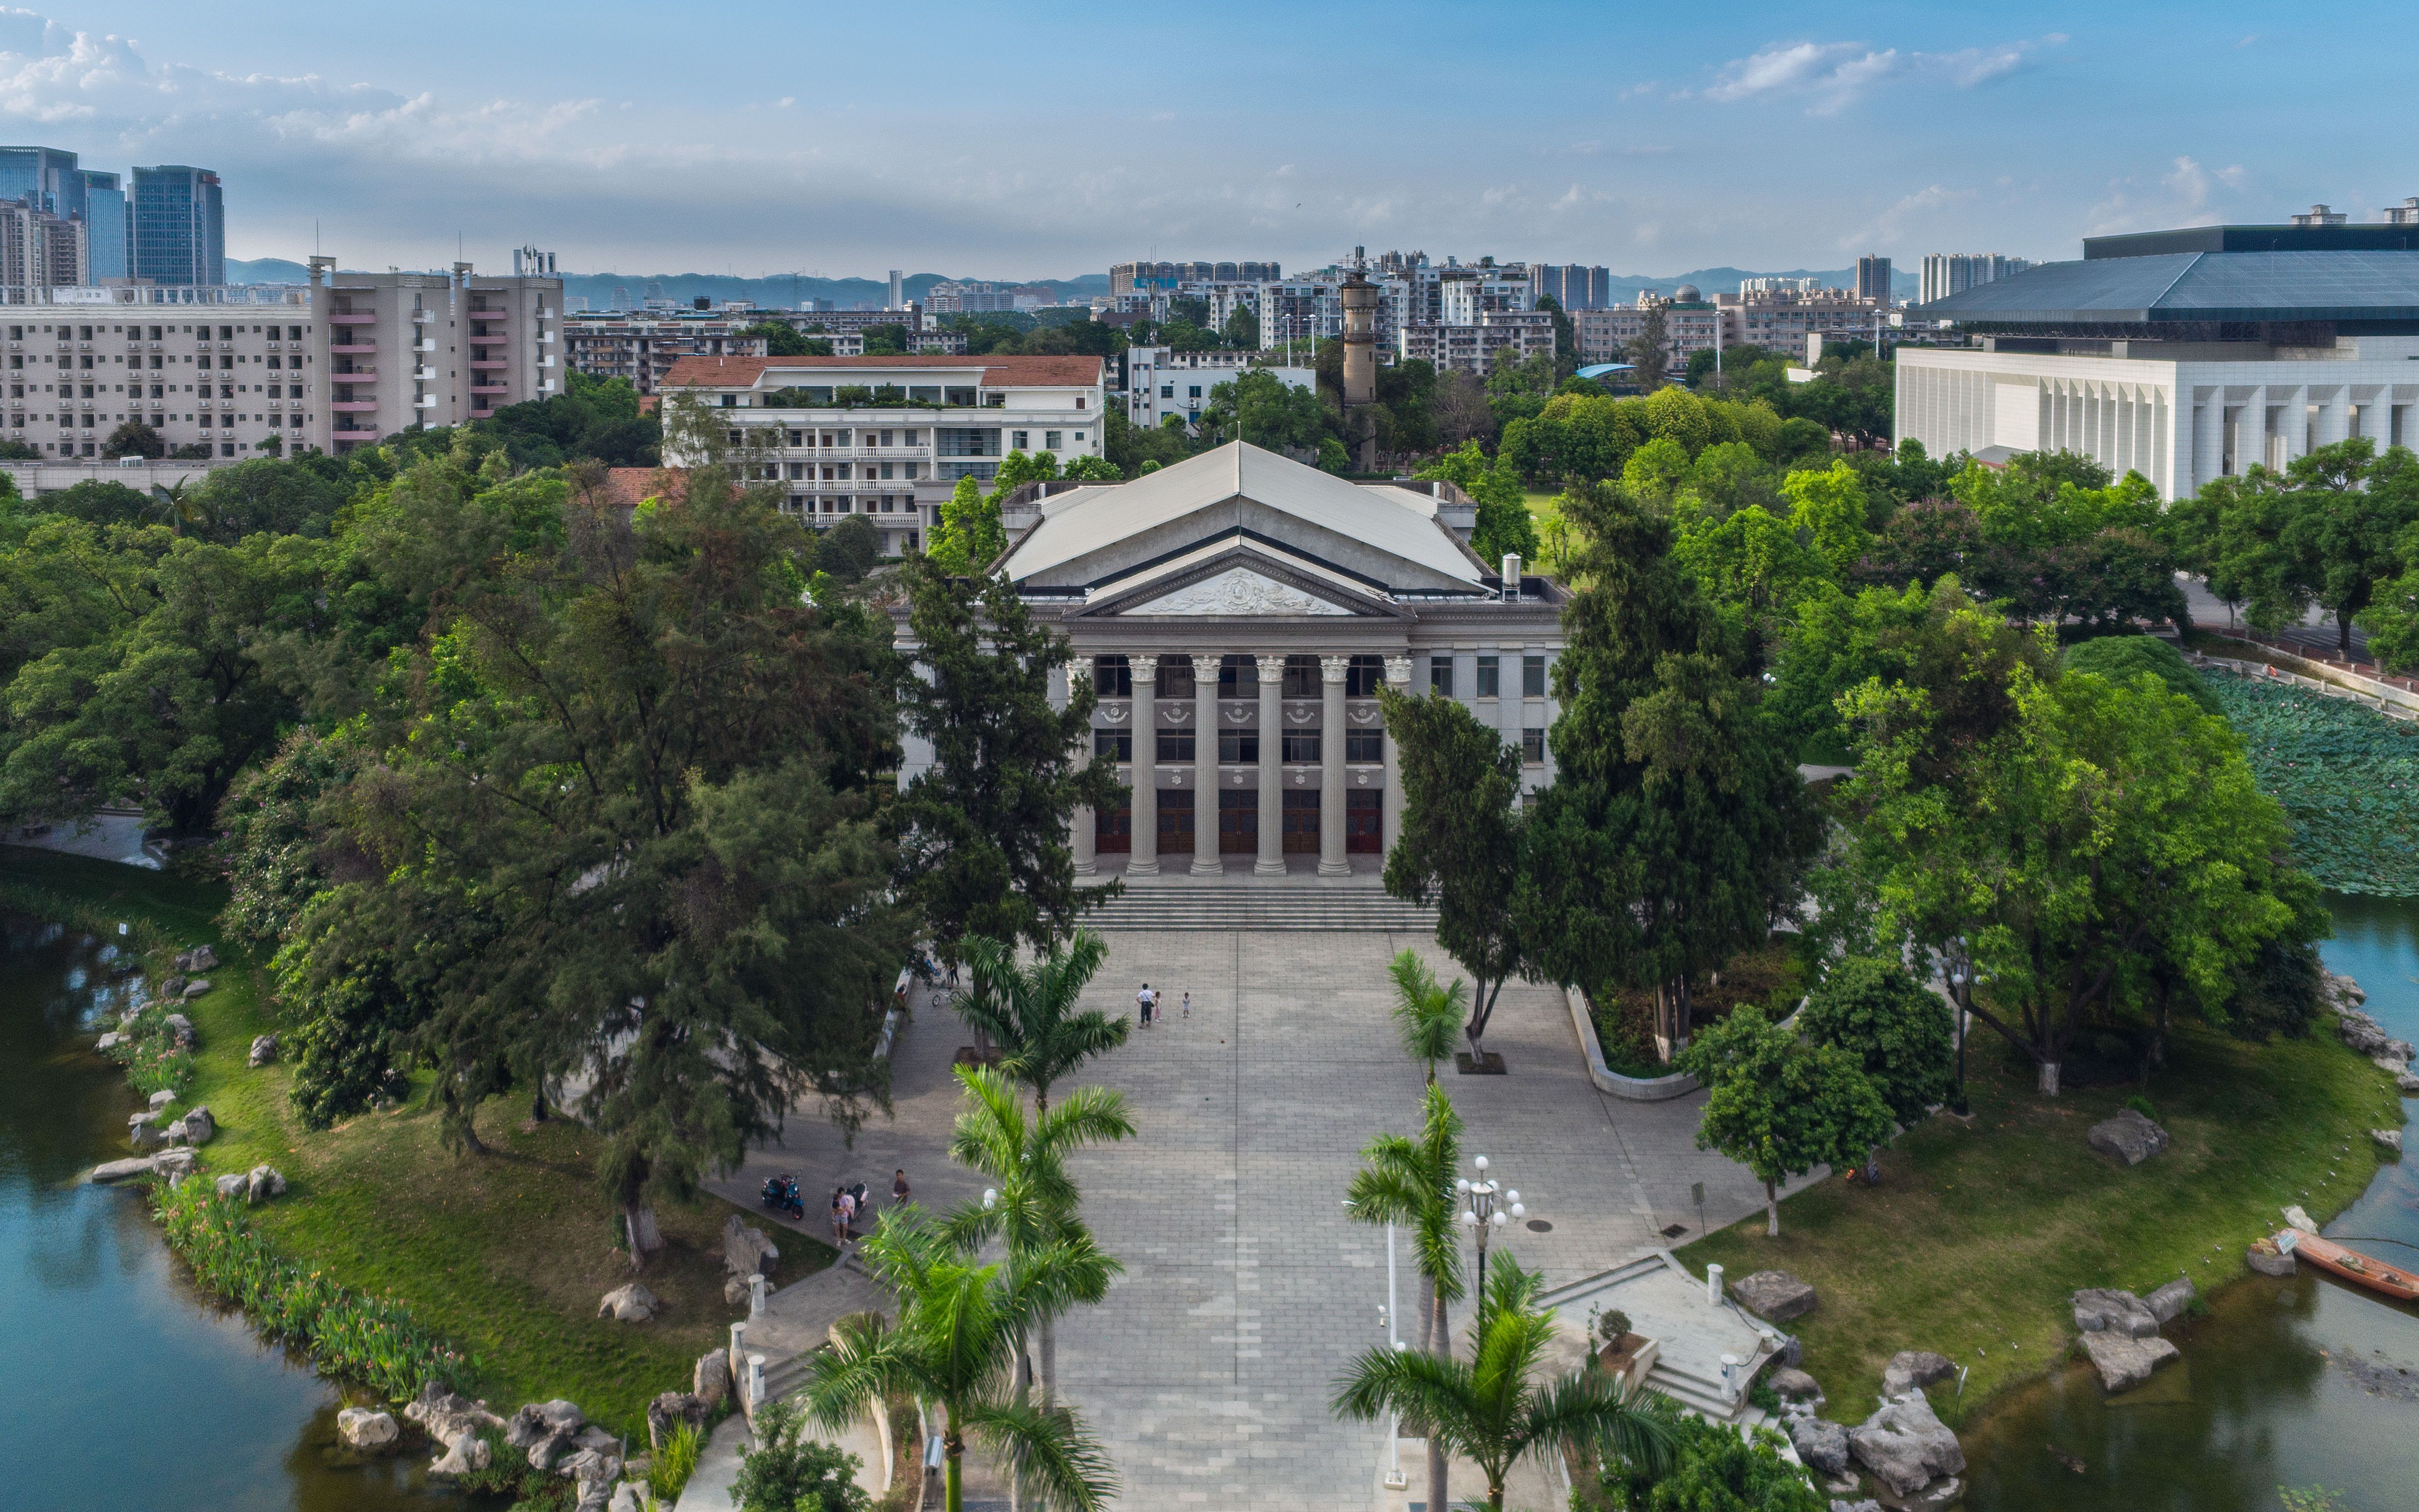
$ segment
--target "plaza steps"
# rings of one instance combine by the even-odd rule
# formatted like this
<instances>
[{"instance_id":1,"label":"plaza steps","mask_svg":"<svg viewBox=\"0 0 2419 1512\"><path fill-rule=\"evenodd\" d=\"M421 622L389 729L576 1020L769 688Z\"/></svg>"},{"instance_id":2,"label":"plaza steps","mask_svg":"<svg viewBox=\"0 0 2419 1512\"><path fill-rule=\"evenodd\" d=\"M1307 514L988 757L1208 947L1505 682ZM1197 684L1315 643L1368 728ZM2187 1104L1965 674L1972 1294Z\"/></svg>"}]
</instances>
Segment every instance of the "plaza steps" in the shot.
<instances>
[{"instance_id":1,"label":"plaza steps","mask_svg":"<svg viewBox=\"0 0 2419 1512\"><path fill-rule=\"evenodd\" d=\"M1438 925L1438 909L1403 903L1364 883L1349 886L1148 883L1127 886L1122 894L1084 917L1086 925L1105 932L1228 932L1312 931L1380 932L1433 936Z\"/></svg>"}]
</instances>

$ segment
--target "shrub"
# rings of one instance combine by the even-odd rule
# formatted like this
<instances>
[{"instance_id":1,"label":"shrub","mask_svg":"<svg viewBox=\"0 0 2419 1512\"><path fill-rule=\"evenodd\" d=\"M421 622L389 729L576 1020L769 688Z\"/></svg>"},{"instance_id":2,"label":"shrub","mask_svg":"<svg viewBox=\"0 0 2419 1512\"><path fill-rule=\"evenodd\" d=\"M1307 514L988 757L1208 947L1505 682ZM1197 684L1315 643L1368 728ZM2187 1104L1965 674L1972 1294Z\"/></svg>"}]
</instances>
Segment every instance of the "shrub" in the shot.
<instances>
[{"instance_id":1,"label":"shrub","mask_svg":"<svg viewBox=\"0 0 2419 1512\"><path fill-rule=\"evenodd\" d=\"M732 1488L732 1500L742 1512L788 1512L811 1504L809 1497L820 1497L821 1512L870 1512L871 1499L854 1481L860 1461L834 1445L806 1438L804 1411L793 1400L775 1401L758 1414L754 1426L758 1446L743 1454L739 1473Z\"/></svg>"},{"instance_id":2,"label":"shrub","mask_svg":"<svg viewBox=\"0 0 2419 1512\"><path fill-rule=\"evenodd\" d=\"M154 1211L168 1243L191 1270L198 1287L239 1306L255 1327L310 1355L325 1373L353 1380L396 1403L408 1400L431 1380L453 1391L470 1390L478 1364L418 1323L399 1302L353 1290L284 1257L269 1241L250 1229L239 1205L217 1196L205 1180L193 1179L154 1185Z\"/></svg>"},{"instance_id":3,"label":"shrub","mask_svg":"<svg viewBox=\"0 0 2419 1512\"><path fill-rule=\"evenodd\" d=\"M2152 1103L2144 1096L2136 1094L2126 1097L2122 1105L2155 1122L2158 1116Z\"/></svg>"},{"instance_id":4,"label":"shrub","mask_svg":"<svg viewBox=\"0 0 2419 1512\"><path fill-rule=\"evenodd\" d=\"M1631 1320L1625 1311L1614 1309L1598 1314L1596 1327L1600 1342L1607 1347L1617 1345L1621 1338L1631 1331Z\"/></svg>"},{"instance_id":5,"label":"shrub","mask_svg":"<svg viewBox=\"0 0 2419 1512\"><path fill-rule=\"evenodd\" d=\"M1759 1427L1750 1438L1683 1414L1659 1396L1649 1401L1671 1431L1672 1444L1666 1467L1657 1474L1651 1467L1616 1463L1601 1471L1598 1490L1610 1506L1665 1512L1820 1512L1828 1504L1801 1468L1781 1457L1783 1440L1774 1429Z\"/></svg>"}]
</instances>

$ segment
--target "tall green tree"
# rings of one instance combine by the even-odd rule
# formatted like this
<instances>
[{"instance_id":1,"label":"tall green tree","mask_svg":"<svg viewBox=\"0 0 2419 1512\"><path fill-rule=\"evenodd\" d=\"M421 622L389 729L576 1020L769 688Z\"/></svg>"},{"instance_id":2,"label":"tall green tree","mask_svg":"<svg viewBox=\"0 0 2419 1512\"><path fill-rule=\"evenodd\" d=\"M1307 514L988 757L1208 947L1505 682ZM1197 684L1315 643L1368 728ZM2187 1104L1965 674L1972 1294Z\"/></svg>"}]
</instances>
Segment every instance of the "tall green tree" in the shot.
<instances>
[{"instance_id":1,"label":"tall green tree","mask_svg":"<svg viewBox=\"0 0 2419 1512\"><path fill-rule=\"evenodd\" d=\"M1835 1045L1810 1046L1793 1029L1766 1021L1760 1008L1744 1004L1698 1035L1674 1062L1709 1089L1696 1141L1698 1148L1718 1151L1746 1166L1764 1184L1768 1236L1779 1236L1778 1188L1782 1181L1825 1164L1851 1170L1868 1150L1887 1141L1892 1132L1890 1109L1850 1056Z\"/></svg>"},{"instance_id":2,"label":"tall green tree","mask_svg":"<svg viewBox=\"0 0 2419 1512\"><path fill-rule=\"evenodd\" d=\"M1415 1135L1383 1134L1363 1150L1364 1164L1348 1187L1347 1211L1353 1221L1374 1225L1395 1225L1407 1229L1421 1284L1421 1352L1451 1357L1450 1304L1466 1294L1455 1184L1460 1166L1462 1121L1443 1090L1431 1083L1425 1092L1421 1128ZM1441 1435L1429 1436L1427 1460L1428 1505L1448 1506L1448 1445Z\"/></svg>"},{"instance_id":3,"label":"tall green tree","mask_svg":"<svg viewBox=\"0 0 2419 1512\"><path fill-rule=\"evenodd\" d=\"M911 560L905 570L913 649L895 684L901 721L932 749L932 764L910 779L886 815L899 848L898 887L927 920L944 956L953 960L969 933L1042 947L1067 934L1080 913L1102 889L1077 889L1067 826L1077 805L1110 806L1120 790L1110 757L1077 755L1078 741L1087 743L1095 690L1079 679L1061 709L1052 707L1050 687L1071 657L1066 638L1037 622L1010 582L953 578L928 560Z\"/></svg>"},{"instance_id":4,"label":"tall green tree","mask_svg":"<svg viewBox=\"0 0 2419 1512\"><path fill-rule=\"evenodd\" d=\"M1080 1218L1080 1193L1065 1170L1067 1156L1086 1146L1132 1138L1135 1131L1120 1093L1102 1088L1080 1088L1056 1107L1040 1107L1028 1119L1009 1077L988 1067L957 1067L966 1103L956 1120L950 1149L952 1160L996 1181L985 1204L961 1207L945 1221L945 1229L971 1255L994 1237L1005 1242L1012 1268L1063 1246L1087 1247L1089 1236ZM1055 1323L1062 1310L1044 1307L1035 1318L1040 1345L1039 1388L1045 1407L1054 1399L1058 1384ZM1122 1266L1111 1257L1100 1253L1090 1269L1071 1270L1067 1302L1097 1304Z\"/></svg>"},{"instance_id":5,"label":"tall green tree","mask_svg":"<svg viewBox=\"0 0 2419 1512\"><path fill-rule=\"evenodd\" d=\"M800 601L801 529L774 503L701 467L681 495L635 513L576 521L564 552L455 595L446 632L395 659L391 687L410 711L382 769L349 800L347 838L377 860L393 902L355 909L349 947L318 963L318 975L341 982L350 963L405 960L430 939L462 953L428 990L429 1012L408 1031L418 1057L438 1068L450 1129L462 1134L500 1074L570 1079L582 1088L579 1110L599 1133L598 1177L624 1214L634 1265L643 1261L655 1202L693 1200L706 1176L736 1165L749 1141L774 1133L797 1098L820 1095L844 1118L883 1090L871 1055L880 1002L915 931L914 914L891 897L892 857L875 828L871 775L888 740L883 645Z\"/></svg>"},{"instance_id":6,"label":"tall green tree","mask_svg":"<svg viewBox=\"0 0 2419 1512\"><path fill-rule=\"evenodd\" d=\"M1333 1410L1340 1415L1366 1422L1390 1411L1426 1423L1429 1439L1473 1461L1487 1480L1487 1507L1502 1512L1509 1473L1524 1458L1555 1456L1567 1449L1607 1447L1617 1454L1652 1457L1666 1434L1661 1419L1639 1410L1634 1394L1617 1378L1583 1365L1557 1377L1545 1377L1546 1361L1556 1344L1555 1309L1541 1304L1542 1277L1521 1269L1512 1256L1500 1252L1484 1282L1473 1326L1471 1360L1372 1348L1355 1359L1336 1384Z\"/></svg>"},{"instance_id":7,"label":"tall green tree","mask_svg":"<svg viewBox=\"0 0 2419 1512\"><path fill-rule=\"evenodd\" d=\"M978 935L967 936L962 950L969 983L953 1003L960 1015L1002 1052L1001 1071L1034 1091L1037 1111L1049 1110L1051 1087L1089 1060L1126 1043L1132 1025L1123 1015L1077 1008L1082 993L1107 957L1106 944L1097 933L1079 927L1066 942L1049 946L1030 965L1019 965L1013 943Z\"/></svg>"},{"instance_id":8,"label":"tall green tree","mask_svg":"<svg viewBox=\"0 0 2419 1512\"><path fill-rule=\"evenodd\" d=\"M2314 450L2288 465L2287 482L2294 497L2283 544L2294 562L2293 578L2309 600L2334 617L2340 654L2350 656L2353 622L2374 603L2380 588L2413 563L2408 537L2419 528L2419 459L2399 446L2377 457L2371 440L2358 437Z\"/></svg>"},{"instance_id":9,"label":"tall green tree","mask_svg":"<svg viewBox=\"0 0 2419 1512\"><path fill-rule=\"evenodd\" d=\"M1468 985L1458 978L1449 984L1440 984L1434 973L1413 949L1406 949L1394 956L1389 968L1396 997L1391 1011L1405 1048L1413 1059L1425 1063L1427 1085L1436 1086L1436 1064L1452 1054L1468 1011Z\"/></svg>"},{"instance_id":10,"label":"tall green tree","mask_svg":"<svg viewBox=\"0 0 2419 1512\"><path fill-rule=\"evenodd\" d=\"M921 1211L912 1206L887 1214L858 1255L898 1302L895 1323L877 1313L856 1314L835 1326L831 1347L810 1355L805 1398L815 1420L835 1432L901 1396L932 1405L942 1421L945 1512L963 1512L963 1456L970 1435L1001 1456L1009 1474L1040 1504L1066 1512L1093 1512L1113 1501L1117 1488L1107 1454L1065 1406L1044 1407L1017 1388L1012 1368L1018 1342L1045 1312L1071 1304L1099 1262L1087 1240L1040 1247L1015 1263L977 1264Z\"/></svg>"},{"instance_id":11,"label":"tall green tree","mask_svg":"<svg viewBox=\"0 0 2419 1512\"><path fill-rule=\"evenodd\" d=\"M1520 863L1523 813L1519 804L1521 754L1456 701L1438 697L1411 698L1382 687L1379 699L1388 728L1397 742L1404 792L1403 832L1388 853L1383 881L1391 895L1420 904L1434 897L1439 910L1438 942L1472 976L1471 1010L1464 1028L1473 1058L1484 1061L1483 1037L1504 981L1527 968L1527 951L1511 903Z\"/></svg>"},{"instance_id":12,"label":"tall green tree","mask_svg":"<svg viewBox=\"0 0 2419 1512\"><path fill-rule=\"evenodd\" d=\"M2278 891L2288 865L2288 826L2276 802L2259 792L2233 732L2149 672L2123 683L2024 661L1967 660L1941 681L1969 707L2005 712L1995 725L1972 723L1955 736L1932 689L1871 682L1842 701L1858 730L1858 773L1844 795L1860 812L1886 934L1934 947L1963 935L1987 984L1974 1000L1974 1015L2037 1062L2041 1091L2055 1096L2067 1047L2138 953L2165 941L2181 976L2213 999L2264 942L2291 928L2296 912ZM1953 635L1975 616L1959 613L1939 627Z\"/></svg>"},{"instance_id":13,"label":"tall green tree","mask_svg":"<svg viewBox=\"0 0 2419 1512\"><path fill-rule=\"evenodd\" d=\"M1527 506L1525 488L1518 469L1500 458L1489 461L1474 440L1428 462L1413 475L1419 479L1451 481L1476 504L1476 520L1471 548L1485 563L1495 566L1506 553L1517 553L1532 564L1537 560L1538 545L1534 522Z\"/></svg>"},{"instance_id":14,"label":"tall green tree","mask_svg":"<svg viewBox=\"0 0 2419 1512\"><path fill-rule=\"evenodd\" d=\"M1550 735L1560 778L1536 796L1527 825L1512 909L1533 963L1556 980L1595 987L1651 986L1659 997L1664 1042L1676 1047L1688 1031L1688 981L1763 936L1794 902L1799 872L1820 844L1820 828L1789 749L1761 710L1761 683L1747 676L1718 617L1673 559L1670 519L1618 489L1585 486L1567 494L1565 508L1582 539L1570 563L1576 591L1564 610L1565 649L1553 670L1563 711Z\"/></svg>"},{"instance_id":15,"label":"tall green tree","mask_svg":"<svg viewBox=\"0 0 2419 1512\"><path fill-rule=\"evenodd\" d=\"M959 479L949 499L942 504L940 521L927 532L925 557L943 572L961 575L982 571L1006 549L1007 543L996 499L984 493L979 480L969 474Z\"/></svg>"}]
</instances>

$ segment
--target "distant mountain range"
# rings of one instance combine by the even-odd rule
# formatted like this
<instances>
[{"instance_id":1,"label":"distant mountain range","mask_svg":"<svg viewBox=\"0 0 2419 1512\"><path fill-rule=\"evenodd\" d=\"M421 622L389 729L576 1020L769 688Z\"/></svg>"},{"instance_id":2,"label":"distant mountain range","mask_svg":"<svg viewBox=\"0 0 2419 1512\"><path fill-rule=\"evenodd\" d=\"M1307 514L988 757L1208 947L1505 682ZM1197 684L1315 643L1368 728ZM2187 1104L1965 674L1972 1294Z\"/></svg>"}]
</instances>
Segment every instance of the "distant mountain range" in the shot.
<instances>
[{"instance_id":1,"label":"distant mountain range","mask_svg":"<svg viewBox=\"0 0 2419 1512\"><path fill-rule=\"evenodd\" d=\"M744 301L769 307L791 307L805 300L829 300L837 309L881 308L887 297L886 279L780 276L751 278L697 273L666 274L564 273L566 297L594 310L634 307L652 298L688 304L701 296L714 302ZM1626 303L1646 289L1668 293L1687 283L1705 293L1735 293L1746 277L1769 276L1819 279L1826 286L1853 286L1854 268L1824 270L1794 270L1764 273L1724 266L1669 276L1620 274L1610 279L1610 297ZM229 283L307 283L308 273L304 264L280 258L231 259L225 264ZM1062 302L1078 303L1109 291L1105 272L1084 274L1071 279L994 280L991 282L1045 286L1056 290ZM917 272L902 279L906 297L920 301L933 285L956 276ZM1893 293L1912 298L1920 283L1913 270L1893 269Z\"/></svg>"}]
</instances>

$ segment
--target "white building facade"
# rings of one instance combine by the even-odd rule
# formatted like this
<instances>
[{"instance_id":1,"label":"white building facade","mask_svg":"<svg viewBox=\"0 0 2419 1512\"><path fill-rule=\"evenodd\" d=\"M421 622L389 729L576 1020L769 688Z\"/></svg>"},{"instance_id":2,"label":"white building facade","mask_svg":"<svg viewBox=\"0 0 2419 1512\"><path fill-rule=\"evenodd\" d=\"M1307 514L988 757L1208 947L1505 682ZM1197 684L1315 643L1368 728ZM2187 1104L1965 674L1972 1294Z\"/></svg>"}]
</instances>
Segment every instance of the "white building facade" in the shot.
<instances>
[{"instance_id":1,"label":"white building facade","mask_svg":"<svg viewBox=\"0 0 2419 1512\"><path fill-rule=\"evenodd\" d=\"M1528 787L1550 782L1551 670L1563 648L1558 585L1482 563L1466 545L1474 512L1448 485L1355 485L1256 448L1233 443L1126 484L1038 486L1019 498L1007 519L1014 545L998 564L1038 616L1070 637L1075 655L1070 676L1098 693L1090 748L1116 760L1127 797L1111 810L1078 810L1071 836L1078 874L1142 882L1177 875L1275 882L1291 873L1372 887L1402 820L1399 761L1376 702L1380 687L1454 697L1520 752ZM931 766L932 748L911 735L903 743L902 785ZM903 655L917 650L901 609L896 635Z\"/></svg>"},{"instance_id":2,"label":"white building facade","mask_svg":"<svg viewBox=\"0 0 2419 1512\"><path fill-rule=\"evenodd\" d=\"M759 480L783 484L789 508L819 527L852 514L869 516L891 555L917 548L962 476L992 480L1008 452L1049 453L1063 466L1079 457L1102 455L1106 390L1102 362L1095 357L978 357L936 355L873 357L691 357L674 364L659 391L667 406L692 397L720 421L727 441ZM685 468L698 459L674 455L668 436L666 465Z\"/></svg>"},{"instance_id":3,"label":"white building facade","mask_svg":"<svg viewBox=\"0 0 2419 1512\"><path fill-rule=\"evenodd\" d=\"M1967 345L1896 348L1896 439L1918 440L1933 455L2067 450L2084 454L2119 475L2137 471L2171 501L2257 464L2278 470L2316 448L2358 436L2383 447L2411 442L2419 386L2419 234L2408 227L2210 227L2087 240L2084 261L2041 265L1921 307L1925 321L1954 321Z\"/></svg>"},{"instance_id":4,"label":"white building facade","mask_svg":"<svg viewBox=\"0 0 2419 1512\"><path fill-rule=\"evenodd\" d=\"M1123 390L1113 400L1122 403L1130 424L1155 428L1177 417L1189 426L1196 424L1217 385L1233 381L1242 373L1256 368L1271 373L1288 387L1316 390L1316 370L1306 366L1266 365L1256 361L1259 353L1237 351L1178 352L1164 347L1135 347L1122 354Z\"/></svg>"}]
</instances>

